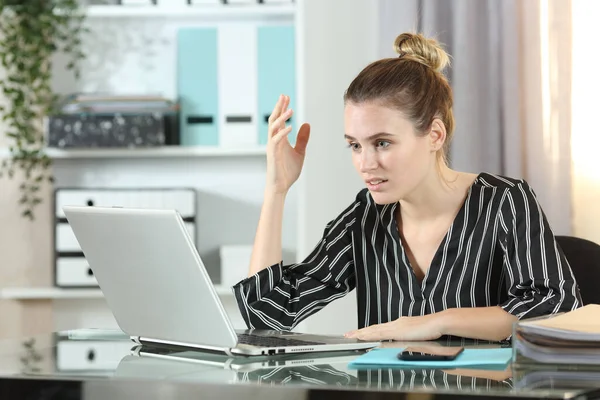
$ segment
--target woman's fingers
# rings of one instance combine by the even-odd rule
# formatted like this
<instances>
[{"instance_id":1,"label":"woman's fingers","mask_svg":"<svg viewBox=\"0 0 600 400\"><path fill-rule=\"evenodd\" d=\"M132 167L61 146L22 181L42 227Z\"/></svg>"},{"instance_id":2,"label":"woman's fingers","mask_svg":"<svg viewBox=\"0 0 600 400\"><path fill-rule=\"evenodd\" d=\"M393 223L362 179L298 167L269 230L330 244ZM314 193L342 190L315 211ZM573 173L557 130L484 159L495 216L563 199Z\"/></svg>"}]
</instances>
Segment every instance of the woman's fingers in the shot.
<instances>
[{"instance_id":1,"label":"woman's fingers","mask_svg":"<svg viewBox=\"0 0 600 400\"><path fill-rule=\"evenodd\" d=\"M287 111L290 103L290 97L286 95L284 95L283 108L282 106L281 113L282 113Z\"/></svg>"},{"instance_id":2,"label":"woman's fingers","mask_svg":"<svg viewBox=\"0 0 600 400\"><path fill-rule=\"evenodd\" d=\"M273 122L270 127L270 132L271 136L272 136L278 133L281 129L285 127L285 121L286 121L290 118L293 113L293 110L289 109L283 113L275 120Z\"/></svg>"},{"instance_id":3,"label":"woman's fingers","mask_svg":"<svg viewBox=\"0 0 600 400\"><path fill-rule=\"evenodd\" d=\"M272 111L268 119L269 126L270 125L281 115L282 110L286 110L283 107L285 99L286 96L282 95L281 94Z\"/></svg>"},{"instance_id":4,"label":"woman's fingers","mask_svg":"<svg viewBox=\"0 0 600 400\"><path fill-rule=\"evenodd\" d=\"M281 128L276 121L277 121L280 116L287 111L287 107L289 106L290 100L289 96L285 95L281 95L277 102L271 114L268 119L269 127L275 130L275 131Z\"/></svg>"},{"instance_id":5,"label":"woman's fingers","mask_svg":"<svg viewBox=\"0 0 600 400\"><path fill-rule=\"evenodd\" d=\"M295 148L296 152L302 155L305 154L310 135L310 125L307 123L303 123L300 128L296 140Z\"/></svg>"},{"instance_id":6,"label":"woman's fingers","mask_svg":"<svg viewBox=\"0 0 600 400\"><path fill-rule=\"evenodd\" d=\"M280 130L273 136L272 140L274 144L277 144L278 143L292 131L292 126L288 126L285 128Z\"/></svg>"}]
</instances>

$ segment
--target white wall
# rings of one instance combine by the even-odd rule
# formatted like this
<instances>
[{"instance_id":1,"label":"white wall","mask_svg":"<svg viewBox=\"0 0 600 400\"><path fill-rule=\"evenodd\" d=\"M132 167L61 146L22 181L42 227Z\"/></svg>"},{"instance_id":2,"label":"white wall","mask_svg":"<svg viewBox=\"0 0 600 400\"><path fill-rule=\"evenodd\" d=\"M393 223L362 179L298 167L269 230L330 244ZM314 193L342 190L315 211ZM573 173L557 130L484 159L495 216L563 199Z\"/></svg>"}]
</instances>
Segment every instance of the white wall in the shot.
<instances>
[{"instance_id":1,"label":"white wall","mask_svg":"<svg viewBox=\"0 0 600 400\"><path fill-rule=\"evenodd\" d=\"M376 59L378 50L377 3L372 0L298 0L298 48L302 54L298 58L304 61L299 67L299 120L310 122L312 129L305 164L299 183L298 200L299 207L298 220L298 257L302 258L309 253L322 235L326 223L335 217L353 201L362 184L352 165L349 151L343 138L344 131L343 118L343 93L357 73L368 63ZM349 329L355 328L357 323L355 293L329 305L300 325L299 329L313 332L330 333L343 333Z\"/></svg>"},{"instance_id":2,"label":"white wall","mask_svg":"<svg viewBox=\"0 0 600 400\"><path fill-rule=\"evenodd\" d=\"M597 205L600 198L600 168L598 164L598 149L600 145L600 136L594 122L594 116L597 111L597 95L600 90L600 84L596 77L597 73L596 69L600 58L597 52L589 50L594 47L597 28L597 21L600 16L600 2L584 2L579 0L573 2L573 38L572 61L573 69L572 92L572 133L573 187L572 193L573 207L573 235L600 243L600 209Z\"/></svg>"},{"instance_id":3,"label":"white wall","mask_svg":"<svg viewBox=\"0 0 600 400\"><path fill-rule=\"evenodd\" d=\"M379 58L395 56L393 45L395 37L403 31L415 31L419 4L418 0L352 0L298 0L298 49L301 53L298 58L304 62L298 66L299 76L299 119L311 123L312 129L305 165L298 186L298 216L297 247L299 260L309 253L322 234L326 223L335 217L354 200L357 192L364 186L352 165L349 151L343 138L343 94L354 77L369 63ZM347 296L329 305L302 323L297 329L318 333L341 334L357 327L356 299L354 291Z\"/></svg>"}]
</instances>

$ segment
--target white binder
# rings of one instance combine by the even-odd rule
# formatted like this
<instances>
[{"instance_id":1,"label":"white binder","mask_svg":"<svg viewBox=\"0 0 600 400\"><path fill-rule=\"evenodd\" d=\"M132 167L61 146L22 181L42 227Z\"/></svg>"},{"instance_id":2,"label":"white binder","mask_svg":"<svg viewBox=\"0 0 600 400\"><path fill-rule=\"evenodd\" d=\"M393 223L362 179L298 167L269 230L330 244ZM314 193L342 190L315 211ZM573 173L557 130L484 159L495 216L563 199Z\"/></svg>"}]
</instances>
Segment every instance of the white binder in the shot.
<instances>
[{"instance_id":1,"label":"white binder","mask_svg":"<svg viewBox=\"0 0 600 400\"><path fill-rule=\"evenodd\" d=\"M218 77L219 97L218 103L219 113L219 143L220 147L237 148L258 145L258 131L257 68L257 32L255 23L239 23L220 24L218 31L218 59L219 73Z\"/></svg>"},{"instance_id":2,"label":"white binder","mask_svg":"<svg viewBox=\"0 0 600 400\"><path fill-rule=\"evenodd\" d=\"M191 188L175 189L170 188L154 189L97 189L65 188L55 190L55 218L54 241L55 262L54 285L63 288L99 287L92 271L70 226L66 220L62 207L66 205L82 205L93 206L141 208L176 209L181 215L193 241L196 242L196 190Z\"/></svg>"},{"instance_id":3,"label":"white binder","mask_svg":"<svg viewBox=\"0 0 600 400\"><path fill-rule=\"evenodd\" d=\"M114 372L120 360L125 356L130 354L130 349L136 345L128 340L116 341L82 341L62 340L57 342L56 353L56 369L63 372L70 371L107 371Z\"/></svg>"}]
</instances>

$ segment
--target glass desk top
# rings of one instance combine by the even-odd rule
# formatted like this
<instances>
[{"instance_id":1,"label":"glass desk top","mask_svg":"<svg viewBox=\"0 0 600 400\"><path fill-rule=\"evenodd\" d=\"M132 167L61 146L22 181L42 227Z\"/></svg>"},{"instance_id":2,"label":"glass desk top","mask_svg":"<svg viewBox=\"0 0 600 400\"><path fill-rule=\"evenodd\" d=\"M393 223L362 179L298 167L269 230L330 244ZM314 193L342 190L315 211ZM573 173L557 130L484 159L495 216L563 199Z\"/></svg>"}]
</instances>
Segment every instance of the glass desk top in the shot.
<instances>
[{"instance_id":1,"label":"glass desk top","mask_svg":"<svg viewBox=\"0 0 600 400\"><path fill-rule=\"evenodd\" d=\"M427 393L531 398L593 398L592 394L600 388L600 372L588 372L575 369L531 368L519 369L509 363L505 368L485 369L461 369L385 368L356 369L348 366L349 362L364 353L360 352L348 352L267 357L236 358L201 352L185 352L169 353L169 360L152 357L153 349L137 345L120 331L92 330L76 330L24 338L0 341L0 377L4 379L57 379L83 381L156 381L172 383L234 385L238 386L314 388L362 391ZM451 341L431 342L426 344L437 346L459 345L468 348L498 347L510 345L466 340L461 342ZM381 346L401 348L413 343L385 342Z\"/></svg>"}]
</instances>

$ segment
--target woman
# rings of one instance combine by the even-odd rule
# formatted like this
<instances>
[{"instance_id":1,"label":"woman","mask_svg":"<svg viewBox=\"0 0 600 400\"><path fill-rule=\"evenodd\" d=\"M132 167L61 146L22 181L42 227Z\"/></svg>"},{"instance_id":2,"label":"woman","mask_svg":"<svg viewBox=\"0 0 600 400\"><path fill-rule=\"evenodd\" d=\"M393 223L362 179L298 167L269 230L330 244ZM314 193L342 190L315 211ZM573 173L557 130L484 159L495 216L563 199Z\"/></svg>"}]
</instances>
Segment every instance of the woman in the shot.
<instances>
[{"instance_id":1,"label":"woman","mask_svg":"<svg viewBox=\"0 0 600 400\"><path fill-rule=\"evenodd\" d=\"M254 328L289 330L302 320L353 289L357 289L359 329L345 335L365 340L432 340L446 335L488 340L503 340L510 336L513 322L520 319L566 311L582 306L579 291L571 270L559 247L531 188L525 181L485 173L473 174L449 169L446 157L454 128L452 91L442 71L448 63L448 56L436 42L421 35L404 33L395 40L395 47L400 57L380 60L368 65L351 83L344 96L345 138L351 151L353 164L367 185L347 208L326 225L322 238L310 255L301 263L283 266L281 260L281 231L285 195L301 171L310 130L307 124L300 126L295 147L291 147L287 138L292 129L284 123L292 114L287 96L281 96L271 115L267 159L267 182L264 202L256 234L248 277L234 286L237 302L248 326Z\"/></svg>"}]
</instances>

